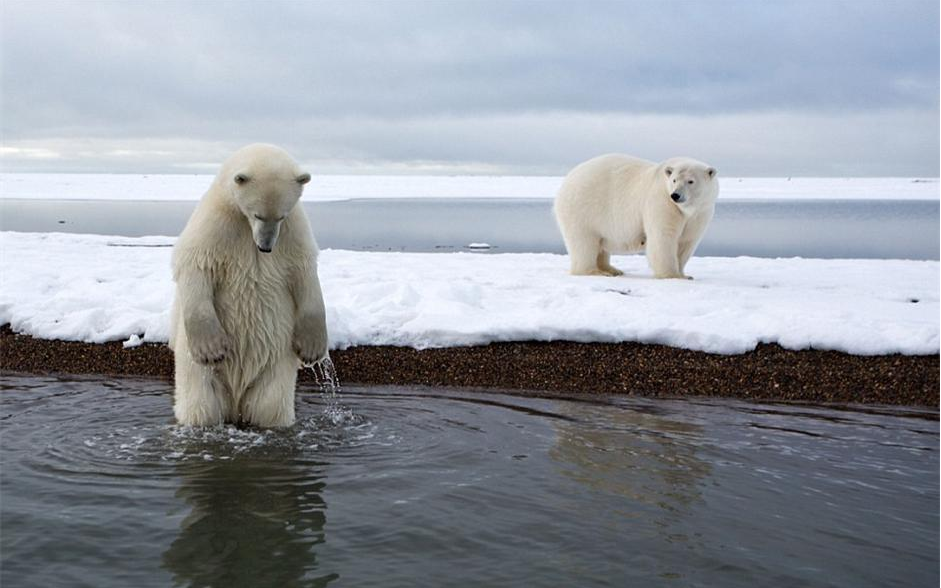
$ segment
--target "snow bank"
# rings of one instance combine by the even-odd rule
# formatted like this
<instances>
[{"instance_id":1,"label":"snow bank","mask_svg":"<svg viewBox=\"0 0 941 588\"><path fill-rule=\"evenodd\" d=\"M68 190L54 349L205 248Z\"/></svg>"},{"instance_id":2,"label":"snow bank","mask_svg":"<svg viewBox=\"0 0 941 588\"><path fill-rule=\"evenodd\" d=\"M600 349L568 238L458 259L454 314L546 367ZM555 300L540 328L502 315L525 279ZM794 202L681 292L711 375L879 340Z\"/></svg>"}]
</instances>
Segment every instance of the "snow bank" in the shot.
<instances>
[{"instance_id":1,"label":"snow bank","mask_svg":"<svg viewBox=\"0 0 941 588\"><path fill-rule=\"evenodd\" d=\"M315 176L305 192L308 199L320 201L362 198L554 198L563 177L549 176L377 176L351 175ZM91 200L199 200L214 178L210 175L63 174L0 173L0 197L5 198ZM910 199L939 200L939 184L937 178L721 178L721 199Z\"/></svg>"},{"instance_id":2,"label":"snow bank","mask_svg":"<svg viewBox=\"0 0 941 588\"><path fill-rule=\"evenodd\" d=\"M475 345L498 341L553 340L656 343L715 353L735 354L751 350L759 343L777 343L789 349L831 349L857 354L935 354L939 352L939 265L938 261L694 258L687 268L696 281L653 280L642 256L615 257L613 263L630 274L623 278L575 277L567 275L567 257L553 254L385 253L329 250L322 252L320 273L327 305L332 349L358 345L394 345L421 348ZM173 237L130 238L66 234L0 233L0 323L10 323L15 331L42 338L99 342L114 340L164 342L169 334L169 310L173 294L169 263Z\"/></svg>"}]
</instances>

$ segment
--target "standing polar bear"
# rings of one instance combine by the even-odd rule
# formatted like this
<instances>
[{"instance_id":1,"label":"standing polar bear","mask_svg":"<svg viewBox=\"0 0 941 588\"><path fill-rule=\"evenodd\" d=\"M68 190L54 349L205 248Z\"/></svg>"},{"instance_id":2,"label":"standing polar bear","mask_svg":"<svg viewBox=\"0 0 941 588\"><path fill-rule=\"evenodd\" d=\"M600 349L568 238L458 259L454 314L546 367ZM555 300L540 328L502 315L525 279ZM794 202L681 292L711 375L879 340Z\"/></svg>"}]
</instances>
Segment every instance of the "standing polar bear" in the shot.
<instances>
[{"instance_id":1,"label":"standing polar bear","mask_svg":"<svg viewBox=\"0 0 941 588\"><path fill-rule=\"evenodd\" d=\"M295 420L294 397L297 371L302 362L314 362L327 352L325 310L317 272L317 247L303 208L296 205L309 178L285 151L273 145L255 144L240 149L226 161L192 215L174 247L172 265L176 291L171 320L170 345L175 357L175 416L180 424L202 426L228 422L270 427L291 425Z\"/></svg>"},{"instance_id":2,"label":"standing polar bear","mask_svg":"<svg viewBox=\"0 0 941 588\"><path fill-rule=\"evenodd\" d=\"M576 275L597 275L616 276L624 273L610 265L610 253L629 253L644 250L656 278L687 278L684 269L712 218L719 188L715 168L690 158L672 158L660 164L620 154L609 154L594 158L577 166L566 176L554 204L554 213L571 259L571 274Z\"/></svg>"}]
</instances>

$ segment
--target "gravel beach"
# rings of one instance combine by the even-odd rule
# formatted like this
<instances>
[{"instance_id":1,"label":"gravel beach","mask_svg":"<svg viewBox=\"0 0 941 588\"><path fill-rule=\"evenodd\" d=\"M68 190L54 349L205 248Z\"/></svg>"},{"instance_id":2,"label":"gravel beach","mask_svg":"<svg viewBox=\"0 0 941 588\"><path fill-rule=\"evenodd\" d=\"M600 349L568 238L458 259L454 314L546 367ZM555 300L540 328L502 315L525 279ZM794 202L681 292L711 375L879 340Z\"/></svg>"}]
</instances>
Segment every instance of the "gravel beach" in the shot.
<instances>
[{"instance_id":1,"label":"gravel beach","mask_svg":"<svg viewBox=\"0 0 941 588\"><path fill-rule=\"evenodd\" d=\"M554 342L512 342L478 346L418 350L402 347L356 347L331 352L341 383L368 385L414 385L502 389L519 393L626 394L649 396L710 396L758 400L877 404L939 407L939 355L915 356L897 355L859 356L829 351L789 351L777 345L762 345L751 352L738 355L717 355L657 345ZM98 344L38 339L13 333L9 326L0 327L0 369L10 372L125 375L173 379L173 356L167 345L150 344L124 349L121 342ZM301 370L300 381L311 381L312 371Z\"/></svg>"}]
</instances>

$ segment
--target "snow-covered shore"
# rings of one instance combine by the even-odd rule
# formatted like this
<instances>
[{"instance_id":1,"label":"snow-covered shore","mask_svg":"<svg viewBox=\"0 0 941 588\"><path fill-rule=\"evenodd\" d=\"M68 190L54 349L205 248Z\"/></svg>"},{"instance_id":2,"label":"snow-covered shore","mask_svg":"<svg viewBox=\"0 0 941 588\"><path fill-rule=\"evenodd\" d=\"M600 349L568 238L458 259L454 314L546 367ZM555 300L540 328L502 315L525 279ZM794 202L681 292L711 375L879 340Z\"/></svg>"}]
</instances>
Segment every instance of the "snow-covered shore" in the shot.
<instances>
[{"instance_id":1,"label":"snow-covered shore","mask_svg":"<svg viewBox=\"0 0 941 588\"><path fill-rule=\"evenodd\" d=\"M694 258L688 267L695 281L653 280L642 256L614 257L614 263L630 275L619 278L572 277L567 274L568 258L553 254L384 253L329 250L322 252L320 267L333 349L359 345L394 345L421 348L475 345L496 341L651 342L715 353L745 353L761 343L777 343L788 349L831 349L856 354L937 354L939 350L939 265L938 261L721 258ZM169 265L173 237L130 238L71 234L0 232L0 324L9 323L15 331L41 338L95 342L119 340L166 342L169 331L169 309L173 294Z\"/></svg>"},{"instance_id":2,"label":"snow-covered shore","mask_svg":"<svg viewBox=\"0 0 941 588\"><path fill-rule=\"evenodd\" d=\"M555 176L408 176L330 175L315 175L305 192L305 198L318 201L343 200L358 198L553 198L563 178ZM199 200L214 178L210 175L67 174L1 173L0 178L0 197L11 199L119 200ZM939 200L939 178L746 178L720 177L720 199L902 199Z\"/></svg>"}]
</instances>

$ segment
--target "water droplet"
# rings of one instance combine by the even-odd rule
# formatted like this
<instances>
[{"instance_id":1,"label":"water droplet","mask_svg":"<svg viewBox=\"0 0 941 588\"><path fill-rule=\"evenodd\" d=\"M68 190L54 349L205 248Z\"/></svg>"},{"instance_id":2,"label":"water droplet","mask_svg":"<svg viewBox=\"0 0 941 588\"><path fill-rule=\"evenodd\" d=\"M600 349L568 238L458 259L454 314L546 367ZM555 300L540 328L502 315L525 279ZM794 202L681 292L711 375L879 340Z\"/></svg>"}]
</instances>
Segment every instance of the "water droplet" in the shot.
<instances>
[{"instance_id":1,"label":"water droplet","mask_svg":"<svg viewBox=\"0 0 941 588\"><path fill-rule=\"evenodd\" d=\"M319 361L304 365L312 370L314 377L320 388L321 397L325 404L324 415L335 425L340 424L352 417L352 411L341 405L339 395L341 387L334 364L327 354Z\"/></svg>"}]
</instances>

